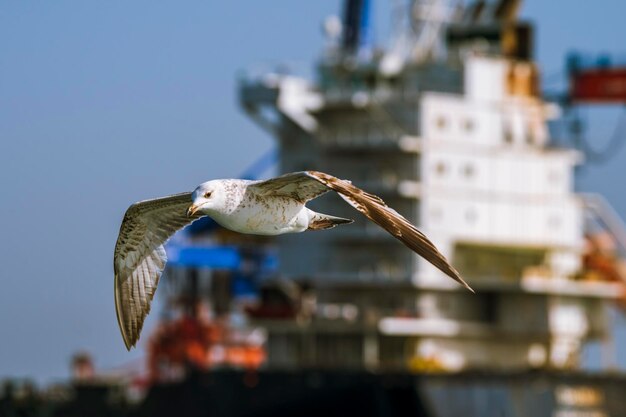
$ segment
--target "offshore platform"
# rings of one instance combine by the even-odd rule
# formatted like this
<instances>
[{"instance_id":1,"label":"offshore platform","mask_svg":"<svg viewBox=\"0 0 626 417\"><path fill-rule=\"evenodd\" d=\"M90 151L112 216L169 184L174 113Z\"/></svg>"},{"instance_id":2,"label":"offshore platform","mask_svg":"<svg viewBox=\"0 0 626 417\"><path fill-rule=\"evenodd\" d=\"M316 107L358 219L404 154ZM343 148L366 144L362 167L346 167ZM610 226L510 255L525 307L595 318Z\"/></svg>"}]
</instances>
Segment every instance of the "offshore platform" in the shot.
<instances>
[{"instance_id":1,"label":"offshore platform","mask_svg":"<svg viewBox=\"0 0 626 417\"><path fill-rule=\"evenodd\" d=\"M245 112L276 139L277 147L241 176L255 180L276 163L280 173L312 169L327 172L378 195L428 235L476 291L476 295L464 290L332 194L314 201L314 209L357 220L354 224L327 231L267 238L239 235L223 229L209 219L198 221L174 237L167 246L169 261L158 295L166 300L164 317L147 342L148 377L132 377L123 384L130 393L145 392L129 406L117 383L94 376L87 357L76 359L74 397L88 402L61 401L55 415L98 415L97 409L108 415L315 416L489 416L604 417L625 415L626 377L608 369L612 364L611 313L624 303L626 276L626 227L602 197L575 193L575 167L585 163L585 147L564 146L562 137L553 137L549 122L569 115L571 106L583 101L626 102L626 71L569 59L571 87L563 106L546 102L541 93L540 71L533 59L534 26L517 18L522 0L481 1L413 0L395 2L393 28L387 48L375 48L371 40L370 0L344 0L343 18L331 17L324 22L327 43L312 81L281 71L239 79L239 98ZM591 373L584 370L583 351L590 342L602 343L604 371Z\"/></svg>"}]
</instances>

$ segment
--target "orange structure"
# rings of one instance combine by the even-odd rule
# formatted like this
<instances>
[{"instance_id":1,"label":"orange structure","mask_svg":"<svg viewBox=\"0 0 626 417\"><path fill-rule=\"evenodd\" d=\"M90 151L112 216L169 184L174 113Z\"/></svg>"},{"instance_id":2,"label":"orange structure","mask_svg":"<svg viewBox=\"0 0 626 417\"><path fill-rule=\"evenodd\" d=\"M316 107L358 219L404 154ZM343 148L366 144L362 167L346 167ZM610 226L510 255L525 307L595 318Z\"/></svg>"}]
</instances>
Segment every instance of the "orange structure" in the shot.
<instances>
[{"instance_id":1,"label":"orange structure","mask_svg":"<svg viewBox=\"0 0 626 417\"><path fill-rule=\"evenodd\" d=\"M229 327L222 319L212 320L198 315L187 314L177 319L160 323L149 343L148 350L148 367L151 381L164 381L183 377L188 370L205 370L221 366L249 369L258 369L265 360L265 351L261 342Z\"/></svg>"}]
</instances>

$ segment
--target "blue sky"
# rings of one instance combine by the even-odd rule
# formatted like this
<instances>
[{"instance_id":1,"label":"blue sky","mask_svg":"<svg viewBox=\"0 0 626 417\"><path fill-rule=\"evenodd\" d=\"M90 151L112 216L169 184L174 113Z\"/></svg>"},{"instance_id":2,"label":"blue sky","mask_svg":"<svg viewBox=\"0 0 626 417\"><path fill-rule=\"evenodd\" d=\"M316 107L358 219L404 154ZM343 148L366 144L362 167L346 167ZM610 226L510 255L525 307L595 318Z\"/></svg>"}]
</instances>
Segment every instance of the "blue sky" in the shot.
<instances>
[{"instance_id":1,"label":"blue sky","mask_svg":"<svg viewBox=\"0 0 626 417\"><path fill-rule=\"evenodd\" d=\"M41 380L67 375L69 356L78 349L91 350L99 367L108 368L134 360L142 355L141 349L127 354L120 337L114 312L112 290L112 251L124 209L136 200L182 191L210 178L235 176L272 145L272 139L244 116L237 106L236 77L240 70L271 68L279 62L309 72L322 47L321 20L341 10L339 0L297 2L284 0L268 2L166 1L57 1L53 2L8 0L0 3L0 173L2 197L0 207L0 282L0 376L33 376ZM626 55L626 28L623 24L626 4L618 0L571 1L565 10L554 2L526 1L522 14L537 23L537 58L546 75L563 70L565 55L570 49ZM585 168L580 174L580 189L602 192L626 218L626 199L623 195L623 179L626 172L626 152L621 152L605 165ZM589 110L590 135L599 147L609 135L618 116L614 109ZM378 0L375 7L377 42L384 43L388 1ZM151 314L146 326L148 330L159 314Z\"/></svg>"}]
</instances>

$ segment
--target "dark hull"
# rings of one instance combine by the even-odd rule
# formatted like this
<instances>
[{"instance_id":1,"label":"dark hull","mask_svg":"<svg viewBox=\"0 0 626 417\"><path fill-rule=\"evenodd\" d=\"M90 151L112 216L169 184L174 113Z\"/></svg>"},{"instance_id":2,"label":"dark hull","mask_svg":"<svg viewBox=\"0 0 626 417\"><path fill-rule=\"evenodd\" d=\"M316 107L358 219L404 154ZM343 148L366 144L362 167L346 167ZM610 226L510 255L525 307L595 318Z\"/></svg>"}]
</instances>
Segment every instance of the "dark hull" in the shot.
<instances>
[{"instance_id":1,"label":"dark hull","mask_svg":"<svg viewBox=\"0 0 626 417\"><path fill-rule=\"evenodd\" d=\"M28 415L81 416L182 416L241 417L245 416L378 417L413 416L444 417L448 416L479 417L491 416L540 417L571 416L617 417L626 415L626 378L622 375L548 372L543 371L517 373L471 372L449 375L375 374L364 372L315 371L283 372L277 371L249 372L224 370L207 373L195 373L179 383L154 385L142 402L133 405L126 403L113 393L115 388L104 385L76 385L73 400L61 403L39 403Z\"/></svg>"}]
</instances>

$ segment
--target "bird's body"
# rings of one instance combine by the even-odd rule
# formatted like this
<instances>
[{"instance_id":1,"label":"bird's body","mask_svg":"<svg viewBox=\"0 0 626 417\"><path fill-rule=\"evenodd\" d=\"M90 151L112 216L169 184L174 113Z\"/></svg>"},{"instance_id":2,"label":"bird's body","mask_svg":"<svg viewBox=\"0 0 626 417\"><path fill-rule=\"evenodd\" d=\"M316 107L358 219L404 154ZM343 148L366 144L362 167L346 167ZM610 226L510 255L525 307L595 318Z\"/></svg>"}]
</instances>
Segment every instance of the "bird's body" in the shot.
<instances>
[{"instance_id":1,"label":"bird's body","mask_svg":"<svg viewBox=\"0 0 626 417\"><path fill-rule=\"evenodd\" d=\"M280 196L262 196L251 186L261 181L235 180L214 180L212 185L216 187L221 186L226 194L226 204L221 204L217 207L209 208L204 212L225 228L244 234L269 235L276 235L301 232L307 230L310 220L314 216L314 212L305 207L305 205L291 198Z\"/></svg>"},{"instance_id":2,"label":"bird's body","mask_svg":"<svg viewBox=\"0 0 626 417\"><path fill-rule=\"evenodd\" d=\"M388 206L378 197L356 187L349 182L320 172L307 171L288 174L264 181L255 181L231 179L209 181L202 184L192 193L184 193L133 204L127 211L123 220L114 255L116 313L124 341L128 349L136 344L160 276L167 261L163 245L175 231L203 216L210 216L221 226L240 233L263 235L275 235L333 228L337 225L351 223L351 220L315 212L304 206L307 202L331 190L337 192L345 201L449 276L467 288L471 289L426 236L402 216Z\"/></svg>"}]
</instances>

